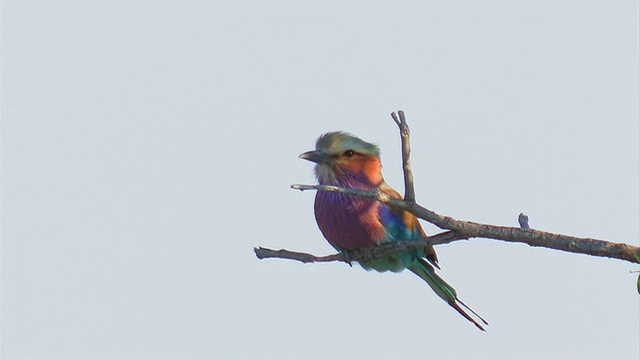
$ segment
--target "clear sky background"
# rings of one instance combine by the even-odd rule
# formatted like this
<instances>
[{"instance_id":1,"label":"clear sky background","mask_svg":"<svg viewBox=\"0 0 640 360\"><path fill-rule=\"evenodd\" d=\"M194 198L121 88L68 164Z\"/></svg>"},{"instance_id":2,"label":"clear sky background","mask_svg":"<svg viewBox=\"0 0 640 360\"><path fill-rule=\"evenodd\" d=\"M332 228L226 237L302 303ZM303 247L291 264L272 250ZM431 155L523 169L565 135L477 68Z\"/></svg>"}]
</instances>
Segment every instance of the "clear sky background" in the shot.
<instances>
[{"instance_id":1,"label":"clear sky background","mask_svg":"<svg viewBox=\"0 0 640 360\"><path fill-rule=\"evenodd\" d=\"M637 1L415 1L411 2L331 1L316 2L284 1L32 1L2 1L2 348L2 359L170 358L234 358L311 359L344 358L535 359L638 359L640 355L640 297L635 288L638 266L625 262L479 239L437 247L444 277L457 288L462 299L492 323L484 334L443 303L421 280L409 273L379 274L341 264L303 264L282 260L256 260L252 247L262 246L325 254L333 253L316 226L312 208L314 193L292 191L290 183L314 183L312 164L296 158L323 132L345 129L381 146L385 179L402 193L400 141L389 112L405 109L413 136L413 161L418 201L432 210L461 219L517 227L517 214L525 212L536 229L634 244L639 244L639 6Z\"/></svg>"}]
</instances>

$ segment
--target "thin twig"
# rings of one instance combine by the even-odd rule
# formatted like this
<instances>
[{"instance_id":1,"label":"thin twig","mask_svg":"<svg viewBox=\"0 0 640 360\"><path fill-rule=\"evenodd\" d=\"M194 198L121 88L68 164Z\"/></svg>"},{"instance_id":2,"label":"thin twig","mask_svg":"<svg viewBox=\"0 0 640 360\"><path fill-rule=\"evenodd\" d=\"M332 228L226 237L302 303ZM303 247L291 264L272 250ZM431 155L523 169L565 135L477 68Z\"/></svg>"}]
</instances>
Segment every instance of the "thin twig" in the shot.
<instances>
[{"instance_id":1,"label":"thin twig","mask_svg":"<svg viewBox=\"0 0 640 360\"><path fill-rule=\"evenodd\" d=\"M410 158L411 149L410 144L410 130L406 121L405 112L399 109L397 117L396 113L391 113L391 117L398 126L400 132L402 147L402 155L405 190L404 200L411 203L416 201L414 182L413 174L411 169Z\"/></svg>"},{"instance_id":2,"label":"thin twig","mask_svg":"<svg viewBox=\"0 0 640 360\"><path fill-rule=\"evenodd\" d=\"M278 250L270 249L268 248L258 247L253 249L258 259L275 258L287 259L296 260L304 263L323 262L330 262L341 261L346 262L345 256L341 253L324 256L316 256L311 254L299 252L295 252L282 249Z\"/></svg>"}]
</instances>

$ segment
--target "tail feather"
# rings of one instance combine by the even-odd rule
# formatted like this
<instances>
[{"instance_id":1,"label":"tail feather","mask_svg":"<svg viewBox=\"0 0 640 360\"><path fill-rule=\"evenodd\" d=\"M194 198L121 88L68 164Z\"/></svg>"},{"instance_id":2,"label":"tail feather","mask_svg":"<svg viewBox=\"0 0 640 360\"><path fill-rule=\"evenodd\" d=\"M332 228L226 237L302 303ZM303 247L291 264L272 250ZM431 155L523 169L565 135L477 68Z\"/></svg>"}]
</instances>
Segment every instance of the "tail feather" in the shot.
<instances>
[{"instance_id":1,"label":"tail feather","mask_svg":"<svg viewBox=\"0 0 640 360\"><path fill-rule=\"evenodd\" d=\"M490 324L477 313L460 300L458 299L456 290L437 274L435 272L432 266L425 259L420 259L418 263L413 264L409 268L411 271L426 281L436 294L440 297L465 318L474 324L478 328L483 331L487 330L479 323L481 322L486 325ZM465 311L462 306L477 318L477 320L473 318L470 314Z\"/></svg>"}]
</instances>

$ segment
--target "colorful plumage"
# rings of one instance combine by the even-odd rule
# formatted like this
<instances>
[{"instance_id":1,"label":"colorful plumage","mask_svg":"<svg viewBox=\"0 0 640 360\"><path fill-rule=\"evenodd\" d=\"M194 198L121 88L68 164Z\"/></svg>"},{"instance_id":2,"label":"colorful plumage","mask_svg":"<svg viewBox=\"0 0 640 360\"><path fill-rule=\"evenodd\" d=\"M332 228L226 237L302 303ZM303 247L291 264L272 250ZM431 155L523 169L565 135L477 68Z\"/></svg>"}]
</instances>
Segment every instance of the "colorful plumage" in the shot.
<instances>
[{"instance_id":1,"label":"colorful plumage","mask_svg":"<svg viewBox=\"0 0 640 360\"><path fill-rule=\"evenodd\" d=\"M321 231L330 244L339 251L352 250L366 246L401 240L422 238L426 236L417 218L409 212L393 209L378 201L356 196L325 191L317 191L314 208L317 223ZM401 195L389 186L384 180L381 173L380 153L378 147L347 133L341 132L330 132L319 137L316 143L316 149L301 154L300 158L316 163L315 174L320 184L369 190L376 188L394 198L402 199ZM438 267L436 253L432 246L419 250L393 254L372 261L360 263L363 268L370 270L399 272L407 268L427 282L436 293L453 308L477 327L484 331L483 326L461 307L466 309L483 323L489 325L480 316L458 299L455 289L435 273L434 266Z\"/></svg>"}]
</instances>

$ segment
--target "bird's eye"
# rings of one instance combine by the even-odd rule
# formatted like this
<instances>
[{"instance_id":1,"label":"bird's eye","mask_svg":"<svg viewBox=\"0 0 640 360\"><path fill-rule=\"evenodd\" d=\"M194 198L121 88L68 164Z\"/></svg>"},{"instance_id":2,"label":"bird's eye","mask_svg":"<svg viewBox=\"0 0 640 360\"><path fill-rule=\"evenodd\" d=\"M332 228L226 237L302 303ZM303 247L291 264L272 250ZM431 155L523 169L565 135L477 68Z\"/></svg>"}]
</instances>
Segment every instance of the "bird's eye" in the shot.
<instances>
[{"instance_id":1,"label":"bird's eye","mask_svg":"<svg viewBox=\"0 0 640 360\"><path fill-rule=\"evenodd\" d=\"M348 150L343 153L344 156L349 158L354 156L355 154L356 153L352 150Z\"/></svg>"}]
</instances>

